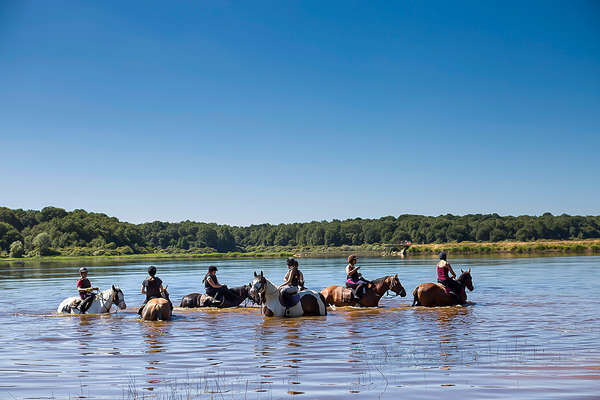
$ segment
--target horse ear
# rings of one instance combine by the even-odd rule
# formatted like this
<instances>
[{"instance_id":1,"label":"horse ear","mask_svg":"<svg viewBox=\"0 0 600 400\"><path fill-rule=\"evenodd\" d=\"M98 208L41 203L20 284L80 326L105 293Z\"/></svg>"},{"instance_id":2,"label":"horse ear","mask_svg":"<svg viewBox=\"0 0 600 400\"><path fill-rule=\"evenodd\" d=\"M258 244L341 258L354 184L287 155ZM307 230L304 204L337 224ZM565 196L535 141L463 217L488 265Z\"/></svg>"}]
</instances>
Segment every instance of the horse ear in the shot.
<instances>
[{"instance_id":1,"label":"horse ear","mask_svg":"<svg viewBox=\"0 0 600 400\"><path fill-rule=\"evenodd\" d=\"M112 286L112 290L115 291L116 291L116 288L114 284Z\"/></svg>"},{"instance_id":2,"label":"horse ear","mask_svg":"<svg viewBox=\"0 0 600 400\"><path fill-rule=\"evenodd\" d=\"M465 272L461 267L461 272L464 273Z\"/></svg>"},{"instance_id":3,"label":"horse ear","mask_svg":"<svg viewBox=\"0 0 600 400\"><path fill-rule=\"evenodd\" d=\"M394 277L396 280L398 278L398 274L395 274Z\"/></svg>"},{"instance_id":4,"label":"horse ear","mask_svg":"<svg viewBox=\"0 0 600 400\"><path fill-rule=\"evenodd\" d=\"M262 269L260 275L262 279L263 275L264 277Z\"/></svg>"},{"instance_id":5,"label":"horse ear","mask_svg":"<svg viewBox=\"0 0 600 400\"><path fill-rule=\"evenodd\" d=\"M167 284L164 288L165 292L167 290L168 286Z\"/></svg>"},{"instance_id":6,"label":"horse ear","mask_svg":"<svg viewBox=\"0 0 600 400\"><path fill-rule=\"evenodd\" d=\"M256 272L254 270L254 277L257 277L258 276Z\"/></svg>"},{"instance_id":7,"label":"horse ear","mask_svg":"<svg viewBox=\"0 0 600 400\"><path fill-rule=\"evenodd\" d=\"M471 268L469 268L467 272L470 274L471 270Z\"/></svg>"}]
</instances>

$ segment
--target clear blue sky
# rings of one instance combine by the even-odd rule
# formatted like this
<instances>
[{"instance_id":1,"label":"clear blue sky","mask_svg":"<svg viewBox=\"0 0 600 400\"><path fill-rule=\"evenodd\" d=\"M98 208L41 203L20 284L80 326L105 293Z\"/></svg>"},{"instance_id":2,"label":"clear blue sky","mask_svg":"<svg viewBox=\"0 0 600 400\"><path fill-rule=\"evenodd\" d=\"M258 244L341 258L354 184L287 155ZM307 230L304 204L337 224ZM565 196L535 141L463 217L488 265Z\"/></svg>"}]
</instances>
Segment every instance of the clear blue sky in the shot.
<instances>
[{"instance_id":1,"label":"clear blue sky","mask_svg":"<svg viewBox=\"0 0 600 400\"><path fill-rule=\"evenodd\" d=\"M600 4L594 1L402 2L243 1L183 2L145 1L52 2L2 1L0 5L0 206L39 209L47 205L103 212L129 222L193 220L241 225L419 213L428 215L496 212L503 215L554 213L600 215Z\"/></svg>"}]
</instances>

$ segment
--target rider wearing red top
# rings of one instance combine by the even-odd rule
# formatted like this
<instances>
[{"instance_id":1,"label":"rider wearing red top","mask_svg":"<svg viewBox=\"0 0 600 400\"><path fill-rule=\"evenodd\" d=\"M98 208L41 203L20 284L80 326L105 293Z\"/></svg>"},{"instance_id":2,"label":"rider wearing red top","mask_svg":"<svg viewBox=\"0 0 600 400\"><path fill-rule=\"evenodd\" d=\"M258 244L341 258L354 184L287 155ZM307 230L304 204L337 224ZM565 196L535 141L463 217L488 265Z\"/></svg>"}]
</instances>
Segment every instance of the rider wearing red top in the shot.
<instances>
[{"instance_id":1,"label":"rider wearing red top","mask_svg":"<svg viewBox=\"0 0 600 400\"><path fill-rule=\"evenodd\" d=\"M95 296L92 292L94 290L98 290L98 288L93 288L90 282L87 278L88 271L86 267L81 267L79 270L81 277L77 282L76 286L77 286L79 294L82 300L81 304L79 305L80 313L83 314L88 310L91 305L93 301Z\"/></svg>"},{"instance_id":2,"label":"rider wearing red top","mask_svg":"<svg viewBox=\"0 0 600 400\"><path fill-rule=\"evenodd\" d=\"M440 260L437 265L437 271L438 283L439 283L447 287L460 299L460 295L461 287L459 283L455 280L456 275L451 266L447 261L447 256L446 252L442 251L439 255ZM452 276L452 278L449 277L449 272Z\"/></svg>"}]
</instances>

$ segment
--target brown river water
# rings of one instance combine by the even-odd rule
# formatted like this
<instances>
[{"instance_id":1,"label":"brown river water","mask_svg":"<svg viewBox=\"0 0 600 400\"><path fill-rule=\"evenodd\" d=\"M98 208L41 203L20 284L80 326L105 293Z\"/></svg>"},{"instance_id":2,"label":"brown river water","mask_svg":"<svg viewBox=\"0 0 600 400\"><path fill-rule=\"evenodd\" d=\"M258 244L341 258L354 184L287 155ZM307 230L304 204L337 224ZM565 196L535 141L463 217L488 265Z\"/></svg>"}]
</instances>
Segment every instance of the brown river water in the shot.
<instances>
[{"instance_id":1,"label":"brown river water","mask_svg":"<svg viewBox=\"0 0 600 400\"><path fill-rule=\"evenodd\" d=\"M176 308L173 322L140 322L135 311L143 299L139 289L149 263L0 263L0 399L429 399L435 396L454 398L584 399L600 397L600 256L569 257L501 258L456 258L451 260L457 273L461 266L471 267L475 290L468 293L470 305L433 309L410 307L414 286L435 279L435 258L359 258L362 273L369 279L397 273L408 297L384 297L378 309L338 308L326 316L289 319L264 317L253 305L229 310L204 309L186 310ZM266 276L278 284L286 270L284 259L258 259L254 260L174 261L154 263L177 306L183 295L202 290L201 280L209 264L219 266L219 280L231 287L251 282L253 271L263 270ZM108 289L114 282L124 290L127 309L110 315L56 316L56 307L62 299L76 294L77 268L86 264L93 285ZM308 288L318 289L344 281L345 260L340 258L316 259L299 260Z\"/></svg>"}]
</instances>

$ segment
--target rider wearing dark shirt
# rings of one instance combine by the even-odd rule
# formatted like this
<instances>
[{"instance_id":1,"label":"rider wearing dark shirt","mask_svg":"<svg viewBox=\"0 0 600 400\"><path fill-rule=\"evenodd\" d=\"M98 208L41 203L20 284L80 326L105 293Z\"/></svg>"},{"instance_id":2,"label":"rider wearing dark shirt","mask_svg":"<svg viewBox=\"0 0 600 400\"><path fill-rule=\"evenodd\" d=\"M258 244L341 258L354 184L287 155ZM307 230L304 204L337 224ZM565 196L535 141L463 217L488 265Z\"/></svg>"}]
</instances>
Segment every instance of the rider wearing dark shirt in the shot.
<instances>
[{"instance_id":1,"label":"rider wearing dark shirt","mask_svg":"<svg viewBox=\"0 0 600 400\"><path fill-rule=\"evenodd\" d=\"M232 294L226 285L221 285L218 281L216 274L218 270L216 266L209 266L208 271L203 280L205 287L205 291L207 295L213 297L217 301L224 302L227 296L229 296Z\"/></svg>"},{"instance_id":2,"label":"rider wearing dark shirt","mask_svg":"<svg viewBox=\"0 0 600 400\"><path fill-rule=\"evenodd\" d=\"M148 270L149 277L143 281L142 286L141 293L146 294L146 298L143 304L139 308L138 312L141 316L142 311L149 300L156 298L163 298L162 292L164 291L162 284L162 279L155 277L156 271L156 267L151 265ZM169 299L167 299L172 309L173 309L173 305Z\"/></svg>"}]
</instances>

